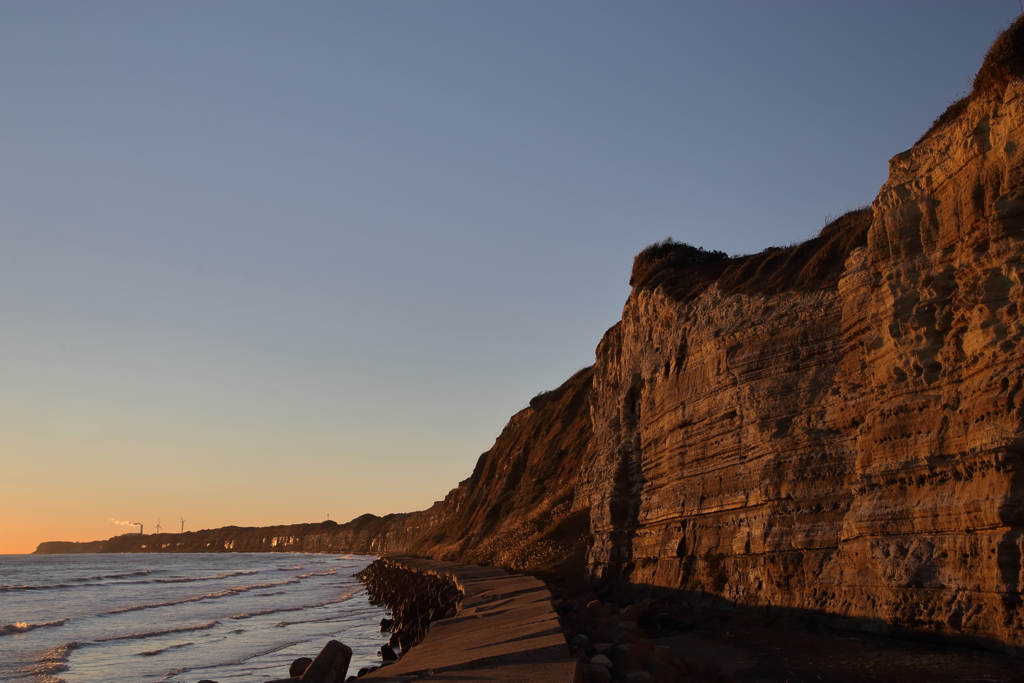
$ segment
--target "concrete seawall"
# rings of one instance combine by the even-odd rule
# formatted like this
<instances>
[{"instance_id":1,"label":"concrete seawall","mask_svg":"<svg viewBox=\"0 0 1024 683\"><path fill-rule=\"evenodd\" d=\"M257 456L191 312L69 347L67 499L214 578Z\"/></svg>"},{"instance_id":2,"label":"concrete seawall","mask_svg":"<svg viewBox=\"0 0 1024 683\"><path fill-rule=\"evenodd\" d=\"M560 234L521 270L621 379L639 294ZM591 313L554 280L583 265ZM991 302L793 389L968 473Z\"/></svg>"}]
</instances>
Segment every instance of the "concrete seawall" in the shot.
<instances>
[{"instance_id":1,"label":"concrete seawall","mask_svg":"<svg viewBox=\"0 0 1024 683\"><path fill-rule=\"evenodd\" d=\"M395 683L426 678L436 682L512 683L542 681L553 683L578 683L581 679L577 660L570 657L563 631L546 585L532 577L509 573L501 569L398 556L386 558L409 570L450 578L466 596L456 617L433 622L425 639L396 662L368 674L360 678Z\"/></svg>"}]
</instances>

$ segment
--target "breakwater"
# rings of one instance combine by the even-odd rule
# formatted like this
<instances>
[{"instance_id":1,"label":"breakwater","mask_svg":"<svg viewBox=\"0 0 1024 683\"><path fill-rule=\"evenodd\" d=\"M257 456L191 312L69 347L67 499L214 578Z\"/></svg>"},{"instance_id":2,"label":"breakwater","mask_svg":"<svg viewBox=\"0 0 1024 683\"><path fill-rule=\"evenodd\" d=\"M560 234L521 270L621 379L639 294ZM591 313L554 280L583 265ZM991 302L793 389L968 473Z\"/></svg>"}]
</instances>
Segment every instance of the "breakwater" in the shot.
<instances>
[{"instance_id":1,"label":"breakwater","mask_svg":"<svg viewBox=\"0 0 1024 683\"><path fill-rule=\"evenodd\" d=\"M424 639L432 622L453 617L457 614L463 595L450 577L410 570L399 562L380 558L359 573L357 577L366 587L370 603L384 606L391 610L391 618L381 620L381 630L391 632L389 647L398 647L404 652Z\"/></svg>"},{"instance_id":2,"label":"breakwater","mask_svg":"<svg viewBox=\"0 0 1024 683\"><path fill-rule=\"evenodd\" d=\"M400 659L367 674L363 678L391 683L426 677L439 681L455 680L461 670L473 669L473 680L482 683L517 680L529 680L570 683L577 680L579 661L571 657L550 593L545 585L534 577L511 573L497 568L468 565L411 557L390 557L380 563L381 569L371 572L381 592L400 602L417 604L410 611L440 616L449 612L450 602L438 604L436 598L446 601L452 587L460 594L457 614L430 622L421 643L404 651ZM420 599L420 595L405 593L421 585L437 588L435 598ZM417 616L414 628L423 622Z\"/></svg>"},{"instance_id":3,"label":"breakwater","mask_svg":"<svg viewBox=\"0 0 1024 683\"><path fill-rule=\"evenodd\" d=\"M401 659L359 677L395 683L417 677L440 681L465 680L462 670L472 669L474 682L531 680L551 682L620 683L646 681L658 683L716 683L722 671L718 664L691 656L681 656L651 640L646 628L658 629L665 617L650 602L622 605L601 600L594 592L570 598L554 598L546 585L533 577L508 573L501 569L407 557L393 557L376 560L359 574L372 599L392 608L394 618L382 620L382 630L393 628L403 645Z\"/></svg>"}]
</instances>

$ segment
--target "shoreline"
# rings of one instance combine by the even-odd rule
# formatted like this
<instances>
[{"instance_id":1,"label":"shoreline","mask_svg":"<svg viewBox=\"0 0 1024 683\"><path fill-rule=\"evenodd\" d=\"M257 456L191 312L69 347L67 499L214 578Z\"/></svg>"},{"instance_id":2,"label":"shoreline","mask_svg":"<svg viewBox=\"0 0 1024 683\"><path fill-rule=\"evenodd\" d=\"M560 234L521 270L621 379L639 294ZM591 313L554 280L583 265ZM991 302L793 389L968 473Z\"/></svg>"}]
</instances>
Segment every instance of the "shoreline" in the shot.
<instances>
[{"instance_id":1,"label":"shoreline","mask_svg":"<svg viewBox=\"0 0 1024 683\"><path fill-rule=\"evenodd\" d=\"M414 573L437 577L452 582L463 596L454 616L431 621L429 629L421 642L405 651L401 658L360 678L395 683L427 677L437 681L465 680L461 672L472 669L474 681L484 682L543 681L572 683L578 679L578 660L571 658L558 615L553 606L551 594L546 585L536 578L495 568L461 564L404 556L390 556L378 560Z\"/></svg>"},{"instance_id":2,"label":"shoreline","mask_svg":"<svg viewBox=\"0 0 1024 683\"><path fill-rule=\"evenodd\" d=\"M465 596L455 616L433 622L424 639L398 659L358 678L391 683L406 683L425 678L442 683L524 683L531 681L578 683L786 683L861 683L865 681L912 683L957 679L987 680L993 683L1022 683L1021 660L1010 655L963 646L907 640L889 635L829 628L795 618L736 612L649 599L628 603L603 602L592 592L569 598L535 578L495 568L458 564L413 557L396 556L380 558L407 570L452 579Z\"/></svg>"}]
</instances>

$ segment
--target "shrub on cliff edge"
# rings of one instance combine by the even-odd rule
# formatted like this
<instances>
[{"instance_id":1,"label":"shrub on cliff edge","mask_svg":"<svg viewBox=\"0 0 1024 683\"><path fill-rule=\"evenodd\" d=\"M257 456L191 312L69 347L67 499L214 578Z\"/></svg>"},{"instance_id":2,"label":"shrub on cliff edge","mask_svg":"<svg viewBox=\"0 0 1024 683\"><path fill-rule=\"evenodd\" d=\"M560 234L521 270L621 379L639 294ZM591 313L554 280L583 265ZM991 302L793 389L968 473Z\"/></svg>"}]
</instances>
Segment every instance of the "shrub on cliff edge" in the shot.
<instances>
[{"instance_id":1,"label":"shrub on cliff edge","mask_svg":"<svg viewBox=\"0 0 1024 683\"><path fill-rule=\"evenodd\" d=\"M1012 79L1024 77L1024 14L1022 14L1004 31L994 41L973 81L972 97L990 89L1003 89Z\"/></svg>"},{"instance_id":2,"label":"shrub on cliff edge","mask_svg":"<svg viewBox=\"0 0 1024 683\"><path fill-rule=\"evenodd\" d=\"M682 302L695 298L713 283L717 283L723 294L775 294L785 291L811 291L835 287L844 270L846 259L853 250L866 245L867 232L873 217L872 208L866 206L848 212L826 224L817 236L787 247L770 247L757 254L729 258L722 252L710 251L668 240L650 246L635 257L630 283L635 289L660 290L673 299Z\"/></svg>"},{"instance_id":3,"label":"shrub on cliff edge","mask_svg":"<svg viewBox=\"0 0 1024 683\"><path fill-rule=\"evenodd\" d=\"M725 252L706 249L666 238L665 240L650 245L635 255L629 285L641 287L643 282L656 272L662 270L670 270L677 271L692 267L706 265L723 261L729 258Z\"/></svg>"},{"instance_id":4,"label":"shrub on cliff edge","mask_svg":"<svg viewBox=\"0 0 1024 683\"><path fill-rule=\"evenodd\" d=\"M1024 13L998 36L986 54L982 65L973 80L971 93L952 102L942 114L936 118L928 129L918 140L916 144L927 138L935 131L958 118L966 109L971 100L989 92L1001 93L1013 78L1024 78Z\"/></svg>"}]
</instances>

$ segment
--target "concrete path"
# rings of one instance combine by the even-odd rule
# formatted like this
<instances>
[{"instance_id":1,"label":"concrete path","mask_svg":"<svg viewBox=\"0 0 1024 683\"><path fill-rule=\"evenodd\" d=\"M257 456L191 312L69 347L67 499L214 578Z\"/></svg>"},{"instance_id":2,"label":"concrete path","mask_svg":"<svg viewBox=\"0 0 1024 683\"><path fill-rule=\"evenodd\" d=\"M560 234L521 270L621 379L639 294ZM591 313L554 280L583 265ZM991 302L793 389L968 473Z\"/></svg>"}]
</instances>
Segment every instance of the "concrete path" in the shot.
<instances>
[{"instance_id":1,"label":"concrete path","mask_svg":"<svg viewBox=\"0 0 1024 683\"><path fill-rule=\"evenodd\" d=\"M387 558L415 571L450 577L466 596L456 617L432 623L426 638L396 662L371 673L359 679L393 683L428 678L433 682L470 683L579 683L578 661L571 658L557 615L552 607L550 593L542 582L530 576L512 574L500 569L407 557Z\"/></svg>"}]
</instances>

